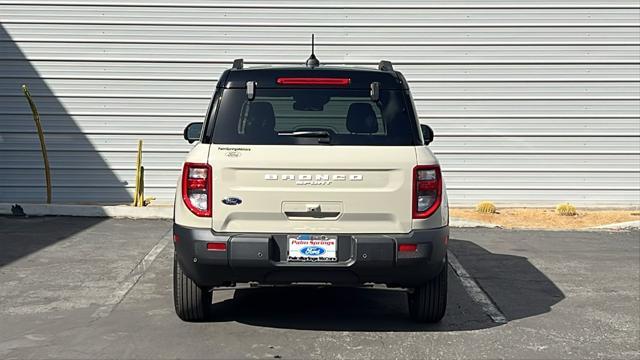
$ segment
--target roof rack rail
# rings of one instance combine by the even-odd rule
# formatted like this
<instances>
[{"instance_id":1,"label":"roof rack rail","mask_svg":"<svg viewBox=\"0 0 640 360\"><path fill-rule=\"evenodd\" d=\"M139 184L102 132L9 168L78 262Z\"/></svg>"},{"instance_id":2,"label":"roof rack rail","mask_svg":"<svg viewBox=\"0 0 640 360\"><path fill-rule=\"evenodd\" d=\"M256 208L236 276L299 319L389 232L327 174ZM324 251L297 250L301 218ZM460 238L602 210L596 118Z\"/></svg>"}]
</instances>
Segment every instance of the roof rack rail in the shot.
<instances>
[{"instance_id":1,"label":"roof rack rail","mask_svg":"<svg viewBox=\"0 0 640 360\"><path fill-rule=\"evenodd\" d=\"M240 70L243 69L243 59L241 58L237 58L239 59L234 59L232 67L232 69Z\"/></svg>"},{"instance_id":2,"label":"roof rack rail","mask_svg":"<svg viewBox=\"0 0 640 360\"><path fill-rule=\"evenodd\" d=\"M386 60L381 60L378 65L378 69L382 71L394 71L393 66L391 62Z\"/></svg>"}]
</instances>

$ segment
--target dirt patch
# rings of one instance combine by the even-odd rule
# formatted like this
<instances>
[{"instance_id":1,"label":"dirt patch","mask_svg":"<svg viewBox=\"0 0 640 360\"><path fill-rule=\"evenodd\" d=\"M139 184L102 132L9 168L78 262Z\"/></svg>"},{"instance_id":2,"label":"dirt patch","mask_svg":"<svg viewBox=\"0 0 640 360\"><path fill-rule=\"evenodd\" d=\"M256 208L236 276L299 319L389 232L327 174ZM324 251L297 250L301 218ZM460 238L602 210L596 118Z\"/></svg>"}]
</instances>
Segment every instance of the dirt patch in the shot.
<instances>
[{"instance_id":1,"label":"dirt patch","mask_svg":"<svg viewBox=\"0 0 640 360\"><path fill-rule=\"evenodd\" d=\"M467 220L480 221L497 225L508 228L551 229L579 229L593 227L607 224L631 221L640 220L640 212L629 210L582 210L578 209L578 214L574 216L561 216L555 213L554 209L508 208L510 209L498 209L498 213L494 214L485 214L476 212L474 209L450 209L450 216Z\"/></svg>"}]
</instances>

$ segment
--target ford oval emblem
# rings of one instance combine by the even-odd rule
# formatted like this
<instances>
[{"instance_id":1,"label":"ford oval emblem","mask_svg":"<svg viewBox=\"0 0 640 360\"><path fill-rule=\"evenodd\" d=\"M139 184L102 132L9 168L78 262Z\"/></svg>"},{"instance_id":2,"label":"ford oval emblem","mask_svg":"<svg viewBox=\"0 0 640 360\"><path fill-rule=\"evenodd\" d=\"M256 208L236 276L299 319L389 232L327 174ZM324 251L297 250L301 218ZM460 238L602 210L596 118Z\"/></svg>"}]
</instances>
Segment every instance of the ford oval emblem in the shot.
<instances>
[{"instance_id":1,"label":"ford oval emblem","mask_svg":"<svg viewBox=\"0 0 640 360\"><path fill-rule=\"evenodd\" d=\"M301 254L308 256L320 256L324 254L326 250L320 247L312 246L306 246L308 247L303 247L300 251Z\"/></svg>"},{"instance_id":2,"label":"ford oval emblem","mask_svg":"<svg viewBox=\"0 0 640 360\"><path fill-rule=\"evenodd\" d=\"M242 203L242 201L240 198L232 197L227 197L222 200L222 204L223 203L227 205L238 205Z\"/></svg>"}]
</instances>

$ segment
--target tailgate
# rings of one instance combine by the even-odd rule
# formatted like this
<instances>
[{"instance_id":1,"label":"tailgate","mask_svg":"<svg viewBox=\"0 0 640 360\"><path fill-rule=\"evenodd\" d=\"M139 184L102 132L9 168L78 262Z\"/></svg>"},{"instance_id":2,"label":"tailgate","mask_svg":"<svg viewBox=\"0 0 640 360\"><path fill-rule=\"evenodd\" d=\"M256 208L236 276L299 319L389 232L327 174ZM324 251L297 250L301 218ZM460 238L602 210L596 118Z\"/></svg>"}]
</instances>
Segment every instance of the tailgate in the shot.
<instances>
[{"instance_id":1,"label":"tailgate","mask_svg":"<svg viewBox=\"0 0 640 360\"><path fill-rule=\"evenodd\" d=\"M213 171L213 206L212 229L218 232L269 233L408 233L411 229L412 172L416 162L415 149L411 146L322 146L244 145L238 146L213 144L211 148L209 158Z\"/></svg>"}]
</instances>

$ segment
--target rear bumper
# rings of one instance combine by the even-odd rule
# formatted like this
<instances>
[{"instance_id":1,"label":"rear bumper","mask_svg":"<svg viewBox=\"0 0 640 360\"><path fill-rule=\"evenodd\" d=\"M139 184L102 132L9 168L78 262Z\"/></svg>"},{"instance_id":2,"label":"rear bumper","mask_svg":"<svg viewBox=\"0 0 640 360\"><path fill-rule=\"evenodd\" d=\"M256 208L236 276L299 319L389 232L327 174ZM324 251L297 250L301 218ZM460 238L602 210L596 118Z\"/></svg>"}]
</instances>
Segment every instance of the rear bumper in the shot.
<instances>
[{"instance_id":1,"label":"rear bumper","mask_svg":"<svg viewBox=\"0 0 640 360\"><path fill-rule=\"evenodd\" d=\"M283 234L242 234L216 233L209 229L189 228L174 224L174 241L177 258L186 274L199 285L205 287L220 286L238 282L257 282L263 284L287 284L299 282L331 283L338 285L357 285L367 283L384 284L395 287L413 287L424 283L440 272L444 263L449 232L448 226L426 230L415 230L407 234L338 234L338 263L290 263L286 262L287 250L287 236ZM227 251L207 251L207 242L227 242ZM397 252L398 244L417 244L417 250L413 252Z\"/></svg>"}]
</instances>

